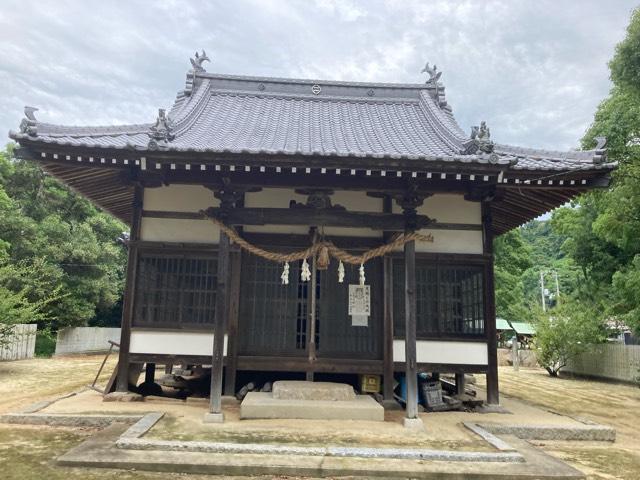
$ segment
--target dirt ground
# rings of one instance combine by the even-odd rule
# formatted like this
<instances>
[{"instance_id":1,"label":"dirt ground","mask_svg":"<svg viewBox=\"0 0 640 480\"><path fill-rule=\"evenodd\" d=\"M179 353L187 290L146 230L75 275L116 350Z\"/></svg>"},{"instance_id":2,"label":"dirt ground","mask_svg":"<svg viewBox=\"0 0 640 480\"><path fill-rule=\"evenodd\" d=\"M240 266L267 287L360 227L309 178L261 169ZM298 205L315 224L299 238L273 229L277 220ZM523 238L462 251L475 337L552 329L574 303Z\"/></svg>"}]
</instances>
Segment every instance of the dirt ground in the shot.
<instances>
[{"instance_id":1,"label":"dirt ground","mask_svg":"<svg viewBox=\"0 0 640 480\"><path fill-rule=\"evenodd\" d=\"M505 401L511 398L517 398L562 414L578 417L614 427L617 432L616 442L610 445L594 442L552 442L538 443L546 452L562 459L587 474L590 480L611 479L640 480L640 388L632 385L626 385L561 376L557 378L550 377L543 369L521 369L516 373L512 367L501 367L499 375L501 396ZM478 376L479 385L485 380L482 376Z\"/></svg>"},{"instance_id":2,"label":"dirt ground","mask_svg":"<svg viewBox=\"0 0 640 480\"><path fill-rule=\"evenodd\" d=\"M92 383L105 355L82 355L78 356L55 357L50 359L38 358L18 361L0 362L0 413L16 411L38 401L52 398L81 389ZM115 366L116 356L112 355L103 370L99 383L100 386L106 383Z\"/></svg>"},{"instance_id":3,"label":"dirt ground","mask_svg":"<svg viewBox=\"0 0 640 480\"><path fill-rule=\"evenodd\" d=\"M512 422L526 417L528 423L574 422L570 418L552 413L547 410L565 415L576 416L616 427L619 439L613 444L590 442L546 442L538 444L546 451L566 461L587 474L589 479L640 479L640 434L638 428L640 413L640 391L637 387L563 378L552 379L543 370L521 369L518 373L507 367L500 369L502 402L514 415L475 415L472 421L497 421ZM61 468L54 465L54 458L81 442L94 432L90 429L75 429L0 425L0 478L9 480L62 479L99 479L114 478L116 471ZM101 356L76 356L0 363L0 412L16 411L34 402L78 390L92 381L102 360ZM179 434L183 425L192 424L188 436L205 439L213 430L203 431L200 420L207 404L186 405L182 402L148 402L124 405L95 401L100 398L90 390L49 406L45 411L110 411L114 409L133 411L163 410L168 412L167 419L151 435L161 438ZM426 444L444 436L448 439L437 448L475 449L455 424L468 419L463 413L422 414L427 431L423 440L416 438L416 444ZM160 479L187 478L191 480L205 480L208 476L176 475L117 471L117 477L124 479ZM401 416L394 412L387 415L389 435L393 434ZM229 440L242 441L243 427L232 427ZM360 432L349 440L358 443L363 442L367 432ZM101 380L105 382L114 364L112 359ZM269 428L260 433L269 436ZM477 376L480 386L484 378ZM329 438L316 438L323 442ZM245 441L254 441L245 436Z\"/></svg>"}]
</instances>

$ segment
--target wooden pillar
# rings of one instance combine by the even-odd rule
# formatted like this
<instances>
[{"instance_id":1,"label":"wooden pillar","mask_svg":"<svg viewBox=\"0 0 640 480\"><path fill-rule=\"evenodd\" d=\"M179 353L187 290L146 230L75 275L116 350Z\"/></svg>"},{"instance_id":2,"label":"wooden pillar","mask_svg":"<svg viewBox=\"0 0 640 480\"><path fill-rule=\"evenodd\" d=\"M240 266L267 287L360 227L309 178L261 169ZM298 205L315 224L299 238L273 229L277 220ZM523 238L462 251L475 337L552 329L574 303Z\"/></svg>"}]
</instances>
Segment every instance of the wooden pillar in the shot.
<instances>
[{"instance_id":1,"label":"wooden pillar","mask_svg":"<svg viewBox=\"0 0 640 480\"><path fill-rule=\"evenodd\" d=\"M147 384L152 384L155 382L155 378L156 364L147 362L145 366L145 381L143 381Z\"/></svg>"},{"instance_id":2,"label":"wooden pillar","mask_svg":"<svg viewBox=\"0 0 640 480\"><path fill-rule=\"evenodd\" d=\"M417 398L417 377L416 334L416 300L415 241L411 241L404 244L405 288L405 360L406 402L406 411L405 426L415 426L418 417ZM418 222L417 207L423 204L425 196L417 194L418 185L414 183L410 183L404 195L397 199L403 210L405 225L405 235L416 231Z\"/></svg>"},{"instance_id":3,"label":"wooden pillar","mask_svg":"<svg viewBox=\"0 0 640 480\"><path fill-rule=\"evenodd\" d=\"M306 381L314 381L314 366L317 357L316 346L316 307L317 269L316 258L314 255L311 261L311 280L309 284L310 293L309 302L308 320L309 324L308 349L308 359L309 365L306 374ZM314 233L313 237L315 242L316 235Z\"/></svg>"},{"instance_id":4,"label":"wooden pillar","mask_svg":"<svg viewBox=\"0 0 640 480\"><path fill-rule=\"evenodd\" d=\"M229 251L230 245L229 238L224 232L220 232L218 256L215 311L214 316L214 334L211 375L210 404L210 413L219 416L216 421L222 421L222 388L224 357L224 341L226 320L225 317L226 310L227 290L229 267Z\"/></svg>"},{"instance_id":5,"label":"wooden pillar","mask_svg":"<svg viewBox=\"0 0 640 480\"><path fill-rule=\"evenodd\" d=\"M134 309L135 286L136 282L138 258L138 242L140 235L144 189L142 185L136 183L134 189L133 209L128 250L127 268L123 301L121 327L121 332L117 370L117 375L116 390L120 392L126 392L129 388L129 356L131 329Z\"/></svg>"},{"instance_id":6,"label":"wooden pillar","mask_svg":"<svg viewBox=\"0 0 640 480\"><path fill-rule=\"evenodd\" d=\"M485 265L485 328L487 337L488 361L488 366L486 378L487 388L487 403L493 405L499 405L499 390L497 356L497 342L496 323L495 300L494 268L493 245L493 236L492 219L490 205L490 201L486 200L482 202L482 214L484 238L484 253L491 258Z\"/></svg>"},{"instance_id":7,"label":"wooden pillar","mask_svg":"<svg viewBox=\"0 0 640 480\"><path fill-rule=\"evenodd\" d=\"M383 393L384 401L394 402L394 394L393 390L394 376L393 340L393 260L390 256L385 256L383 260L383 284L384 296L383 300L384 306L384 331L383 360L384 364L383 371Z\"/></svg>"},{"instance_id":8,"label":"wooden pillar","mask_svg":"<svg viewBox=\"0 0 640 480\"><path fill-rule=\"evenodd\" d=\"M231 252L230 265L229 305L228 310L227 343L227 357L225 375L224 395L231 396L235 395L235 389L237 365L237 345L239 305L240 296L241 262L241 250Z\"/></svg>"},{"instance_id":9,"label":"wooden pillar","mask_svg":"<svg viewBox=\"0 0 640 480\"><path fill-rule=\"evenodd\" d=\"M411 419L417 418L417 370L416 347L416 301L415 290L416 286L415 265L415 240L404 244L405 276L405 333L406 391L407 395L406 402L406 418Z\"/></svg>"},{"instance_id":10,"label":"wooden pillar","mask_svg":"<svg viewBox=\"0 0 640 480\"><path fill-rule=\"evenodd\" d=\"M457 373L455 374L455 378L456 394L459 395L463 395L465 392L466 382L464 373Z\"/></svg>"}]
</instances>

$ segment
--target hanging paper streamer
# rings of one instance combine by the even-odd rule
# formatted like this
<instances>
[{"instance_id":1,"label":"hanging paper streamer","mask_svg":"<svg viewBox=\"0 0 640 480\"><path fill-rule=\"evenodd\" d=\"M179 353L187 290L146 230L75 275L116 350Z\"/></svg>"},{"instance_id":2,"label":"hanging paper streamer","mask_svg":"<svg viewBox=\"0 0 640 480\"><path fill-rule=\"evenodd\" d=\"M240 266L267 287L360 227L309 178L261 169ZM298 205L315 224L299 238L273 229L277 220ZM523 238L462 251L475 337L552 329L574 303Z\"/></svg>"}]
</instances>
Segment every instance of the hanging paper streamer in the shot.
<instances>
[{"instance_id":1,"label":"hanging paper streamer","mask_svg":"<svg viewBox=\"0 0 640 480\"><path fill-rule=\"evenodd\" d=\"M342 261L339 262L338 271L338 281L339 283L343 283L344 281L345 273L345 269Z\"/></svg>"},{"instance_id":2,"label":"hanging paper streamer","mask_svg":"<svg viewBox=\"0 0 640 480\"><path fill-rule=\"evenodd\" d=\"M281 277L282 283L284 285L288 285L289 283L289 271L290 267L289 266L289 262L285 262L283 270Z\"/></svg>"},{"instance_id":3,"label":"hanging paper streamer","mask_svg":"<svg viewBox=\"0 0 640 480\"><path fill-rule=\"evenodd\" d=\"M364 264L360 264L359 271L359 282L360 286L364 286L365 282L365 277Z\"/></svg>"},{"instance_id":4,"label":"hanging paper streamer","mask_svg":"<svg viewBox=\"0 0 640 480\"><path fill-rule=\"evenodd\" d=\"M311 280L311 272L306 257L303 261L302 265L301 274L301 281L305 282Z\"/></svg>"}]
</instances>

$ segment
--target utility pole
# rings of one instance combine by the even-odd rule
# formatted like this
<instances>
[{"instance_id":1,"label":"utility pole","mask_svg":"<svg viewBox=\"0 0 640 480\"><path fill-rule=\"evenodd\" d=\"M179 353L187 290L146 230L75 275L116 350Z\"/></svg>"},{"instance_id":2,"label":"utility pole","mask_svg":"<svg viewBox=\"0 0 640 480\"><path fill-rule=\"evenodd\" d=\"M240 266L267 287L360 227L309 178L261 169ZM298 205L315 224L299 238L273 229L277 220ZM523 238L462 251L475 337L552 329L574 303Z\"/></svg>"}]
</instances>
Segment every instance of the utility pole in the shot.
<instances>
[{"instance_id":1,"label":"utility pole","mask_svg":"<svg viewBox=\"0 0 640 480\"><path fill-rule=\"evenodd\" d=\"M559 304L559 284L557 271L554 271L555 282L556 288L556 306L560 305Z\"/></svg>"},{"instance_id":2,"label":"utility pole","mask_svg":"<svg viewBox=\"0 0 640 480\"><path fill-rule=\"evenodd\" d=\"M542 306L543 312L546 312L545 293L544 292L544 275L543 271L540 271L540 280L541 296Z\"/></svg>"}]
</instances>

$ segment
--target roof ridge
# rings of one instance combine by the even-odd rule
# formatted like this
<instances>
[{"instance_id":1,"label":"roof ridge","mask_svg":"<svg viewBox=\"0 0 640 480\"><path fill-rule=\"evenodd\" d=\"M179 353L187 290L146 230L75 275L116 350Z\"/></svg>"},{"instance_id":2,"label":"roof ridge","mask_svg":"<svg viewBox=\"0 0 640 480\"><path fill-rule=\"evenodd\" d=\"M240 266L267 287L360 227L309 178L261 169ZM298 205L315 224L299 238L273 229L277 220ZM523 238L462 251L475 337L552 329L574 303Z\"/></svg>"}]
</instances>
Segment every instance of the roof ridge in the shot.
<instances>
[{"instance_id":1,"label":"roof ridge","mask_svg":"<svg viewBox=\"0 0 640 480\"><path fill-rule=\"evenodd\" d=\"M495 143L494 148L497 153L506 153L514 155L537 156L551 161L555 160L559 161L566 160L584 160L590 162L593 160L593 155L600 151L599 149L581 150L566 150L568 151L546 149L531 147L525 147L506 144Z\"/></svg>"},{"instance_id":2,"label":"roof ridge","mask_svg":"<svg viewBox=\"0 0 640 480\"><path fill-rule=\"evenodd\" d=\"M152 123L105 125L83 126L54 124L45 122L37 122L38 134L42 134L53 137L61 136L72 137L83 137L104 136L128 134L138 134L147 132Z\"/></svg>"},{"instance_id":3,"label":"roof ridge","mask_svg":"<svg viewBox=\"0 0 640 480\"><path fill-rule=\"evenodd\" d=\"M373 88L374 87L396 89L419 90L436 90L435 85L420 83L377 82L362 82L338 80L305 78L294 78L263 76L239 75L205 72L195 72L195 77L212 79L231 80L266 83L279 83L305 85L311 85L318 84L328 86L336 86L360 88L365 87Z\"/></svg>"},{"instance_id":4,"label":"roof ridge","mask_svg":"<svg viewBox=\"0 0 640 480\"><path fill-rule=\"evenodd\" d=\"M343 103L394 104L411 104L415 105L419 103L419 99L416 98L402 97L395 98L391 97L369 97L349 96L329 95L325 96L311 95L296 93L270 92L261 92L224 89L210 89L210 94L215 95L263 98L270 98L287 100L288 99L296 99L323 102L339 101Z\"/></svg>"},{"instance_id":5,"label":"roof ridge","mask_svg":"<svg viewBox=\"0 0 640 480\"><path fill-rule=\"evenodd\" d=\"M453 150L460 153L463 149L462 144L465 138L460 135L462 131L451 130L452 125L458 126L452 114L444 117L445 113L431 96L423 93L420 97L419 105L425 116L433 128L434 132Z\"/></svg>"}]
</instances>

